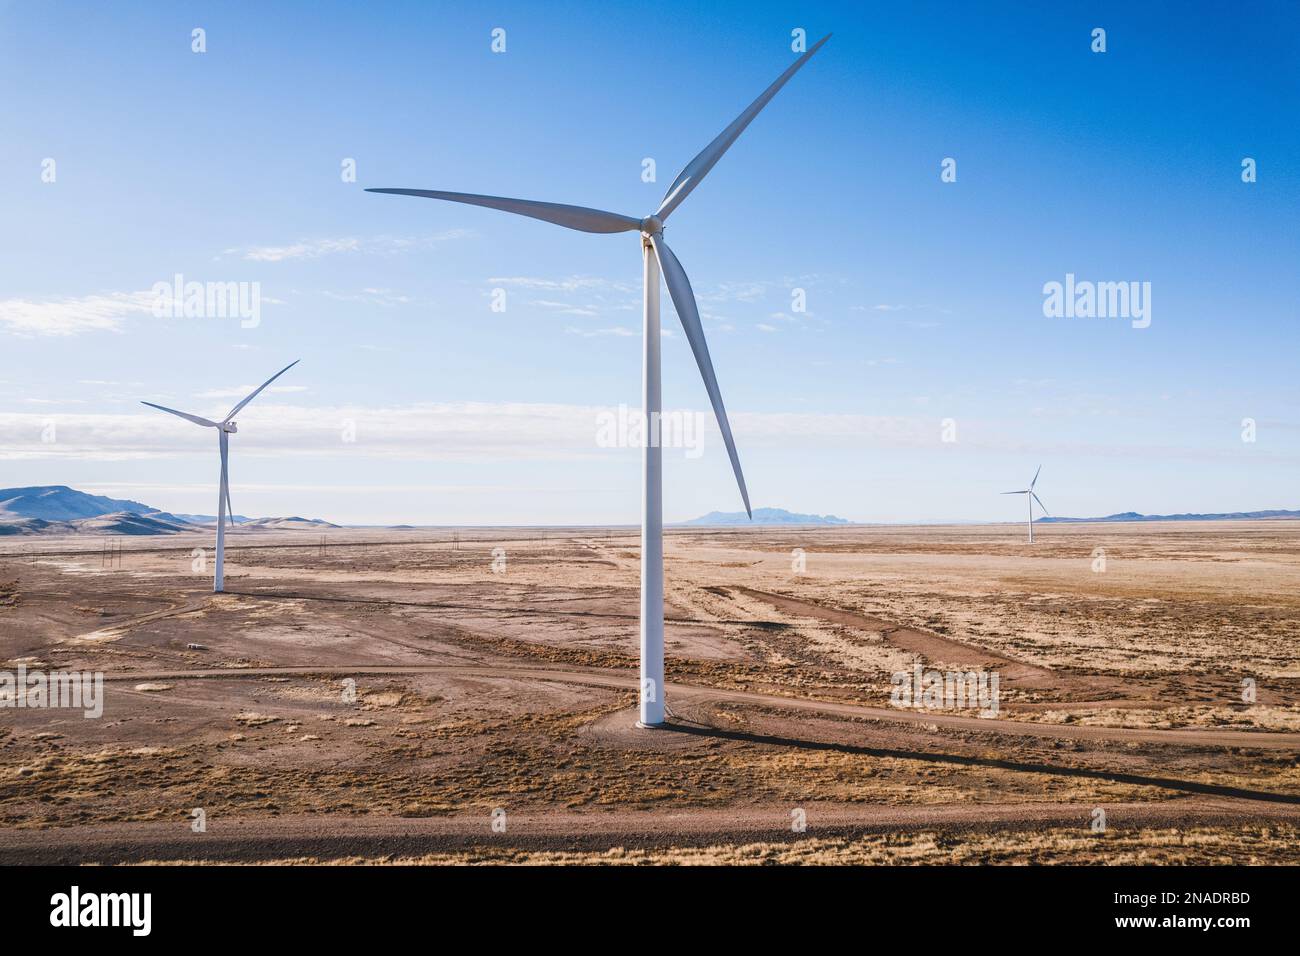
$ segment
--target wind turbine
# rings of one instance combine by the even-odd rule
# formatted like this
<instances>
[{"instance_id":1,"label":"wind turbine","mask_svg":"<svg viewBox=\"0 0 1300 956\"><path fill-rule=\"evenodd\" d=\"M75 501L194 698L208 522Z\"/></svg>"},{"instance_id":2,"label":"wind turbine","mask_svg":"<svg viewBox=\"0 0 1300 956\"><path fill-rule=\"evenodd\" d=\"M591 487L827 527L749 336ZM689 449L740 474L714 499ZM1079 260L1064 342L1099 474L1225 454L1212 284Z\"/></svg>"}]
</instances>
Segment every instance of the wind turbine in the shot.
<instances>
[{"instance_id":1,"label":"wind turbine","mask_svg":"<svg viewBox=\"0 0 1300 956\"><path fill-rule=\"evenodd\" d=\"M233 510L230 506L228 470L229 435L238 432L234 416L270 384L300 361L296 360L278 372L233 407L220 423L194 415L148 402L142 404L164 411L205 427L218 429L220 458L219 503L217 517L217 536L214 593L224 592L224 544L225 522L228 516L233 527Z\"/></svg>"},{"instance_id":2,"label":"wind turbine","mask_svg":"<svg viewBox=\"0 0 1300 956\"><path fill-rule=\"evenodd\" d=\"M1050 514L1046 508L1033 490L1042 467L1040 464L1028 489L1000 493L1006 495L1022 494L1027 496L1028 510L1028 543L1033 544L1033 505L1036 501L1046 516Z\"/></svg>"},{"instance_id":3,"label":"wind turbine","mask_svg":"<svg viewBox=\"0 0 1300 956\"><path fill-rule=\"evenodd\" d=\"M698 185L759 112L830 37L829 33L804 53L682 170L653 214L642 219L586 207L482 195L408 188L374 188L366 191L422 197L487 207L590 233L640 232L643 266L643 411L647 424L643 458L640 621L640 674L641 680L640 727L655 727L664 723L663 638L662 458L660 445L661 385L660 344L660 276L661 272L707 390L748 515L753 519L748 494L690 282L681 264L663 239L664 222Z\"/></svg>"}]
</instances>

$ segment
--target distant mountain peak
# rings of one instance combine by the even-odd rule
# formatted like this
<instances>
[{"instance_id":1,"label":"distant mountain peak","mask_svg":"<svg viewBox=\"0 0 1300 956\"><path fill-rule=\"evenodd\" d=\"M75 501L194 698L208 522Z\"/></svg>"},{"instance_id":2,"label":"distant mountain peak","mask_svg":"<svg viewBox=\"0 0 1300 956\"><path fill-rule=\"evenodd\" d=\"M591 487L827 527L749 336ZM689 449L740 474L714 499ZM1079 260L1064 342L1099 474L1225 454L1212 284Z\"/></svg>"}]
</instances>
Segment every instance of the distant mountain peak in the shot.
<instances>
[{"instance_id":1,"label":"distant mountain peak","mask_svg":"<svg viewBox=\"0 0 1300 956\"><path fill-rule=\"evenodd\" d=\"M29 534L170 534L187 531L196 531L215 524L215 516L172 514L135 501L114 499L82 492L65 485L49 485L0 489L0 535ZM300 517L251 519L234 515L235 525L253 530L294 530L323 529L339 527L321 519L305 519Z\"/></svg>"},{"instance_id":2,"label":"distant mountain peak","mask_svg":"<svg viewBox=\"0 0 1300 956\"><path fill-rule=\"evenodd\" d=\"M1194 521L1251 520L1274 519L1300 519L1300 511L1275 509L1249 512L1215 513L1190 513L1155 515L1129 511L1102 517L1081 518L1056 516L1039 518L1034 523L1089 523L1114 522Z\"/></svg>"},{"instance_id":3,"label":"distant mountain peak","mask_svg":"<svg viewBox=\"0 0 1300 956\"><path fill-rule=\"evenodd\" d=\"M145 514L158 510L137 502L87 494L63 485L0 489L0 518L38 518L50 521L72 521L120 512Z\"/></svg>"},{"instance_id":4,"label":"distant mountain peak","mask_svg":"<svg viewBox=\"0 0 1300 956\"><path fill-rule=\"evenodd\" d=\"M778 508L755 508L752 521L744 511L727 513L715 511L700 517L680 523L690 526L767 525L846 525L850 523L845 519L830 515L794 513Z\"/></svg>"}]
</instances>

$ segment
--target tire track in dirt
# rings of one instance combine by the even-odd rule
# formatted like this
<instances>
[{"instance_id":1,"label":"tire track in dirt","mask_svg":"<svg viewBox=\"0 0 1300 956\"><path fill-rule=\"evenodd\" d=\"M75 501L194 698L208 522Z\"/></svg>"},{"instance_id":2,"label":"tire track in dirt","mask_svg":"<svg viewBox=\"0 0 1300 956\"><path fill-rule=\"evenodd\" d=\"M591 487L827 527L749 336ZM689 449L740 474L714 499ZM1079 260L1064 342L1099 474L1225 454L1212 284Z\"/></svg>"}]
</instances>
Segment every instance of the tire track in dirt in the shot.
<instances>
[{"instance_id":1,"label":"tire track in dirt","mask_svg":"<svg viewBox=\"0 0 1300 956\"><path fill-rule=\"evenodd\" d=\"M1053 678L1058 676L1048 669L1017 661L993 651L976 647L930 632L902 626L885 619L843 609L830 607L810 601L742 586L733 586L733 590L764 602L786 614L817 619L825 622L878 633L888 642L902 650L919 656L927 661L965 668L997 669L1006 679Z\"/></svg>"},{"instance_id":2,"label":"tire track in dirt","mask_svg":"<svg viewBox=\"0 0 1300 956\"><path fill-rule=\"evenodd\" d=\"M766 603L780 612L875 633L900 650L916 655L932 666L971 669L996 670L1000 679L1012 688L1032 692L1051 692L1060 699L1028 705L1032 710L1052 706L1165 708L1177 702L1163 697L1159 691L1165 686L1145 688L1146 694L1135 697L1132 679L1064 672L1014 659L993 650L976 647L932 632L900 625L887 619L771 592L739 586L733 590Z\"/></svg>"},{"instance_id":3,"label":"tire track in dirt","mask_svg":"<svg viewBox=\"0 0 1300 956\"><path fill-rule=\"evenodd\" d=\"M1118 676L1059 670L1019 661L992 650L980 648L920 629L904 627L886 619L772 592L738 586L731 589L763 602L780 612L878 633L897 648L916 654L931 665L994 669L1008 688L1024 691L1037 698L1046 693L1050 698L1004 703L1005 708L1027 713L1055 710L1137 709L1158 711L1187 705L1190 701L1237 703L1240 691L1234 675L1216 678L1193 673L1171 673L1163 676L1141 675ZM1259 691L1258 703L1286 706L1295 701L1295 693L1281 686Z\"/></svg>"},{"instance_id":4,"label":"tire track in dirt","mask_svg":"<svg viewBox=\"0 0 1300 956\"><path fill-rule=\"evenodd\" d=\"M1300 733L1284 733L1194 728L1185 730L1123 728L1062 724L1048 724L879 707L725 689L667 681L665 694L750 704L772 708L979 733L1075 740L1108 741L1195 747L1235 747L1265 750L1300 751ZM270 676L321 676L336 677L437 674L553 681L635 692L639 685L637 675L624 672L534 666L420 665L293 666L151 671L105 674L105 682L142 681L174 681L196 679L258 679Z\"/></svg>"},{"instance_id":5,"label":"tire track in dirt","mask_svg":"<svg viewBox=\"0 0 1300 956\"><path fill-rule=\"evenodd\" d=\"M119 639L131 630L148 623L168 618L205 610L213 603L210 597L155 611L92 631L55 640L55 644L77 646L110 643Z\"/></svg>"},{"instance_id":6,"label":"tire track in dirt","mask_svg":"<svg viewBox=\"0 0 1300 956\"><path fill-rule=\"evenodd\" d=\"M613 620L640 621L638 612L624 612L546 608L510 609L497 605L460 603L448 601L420 601L371 596L344 596L317 594L303 591L280 591L228 589L225 593L244 598L272 601L304 601L323 602L343 605L356 604L387 608L408 608L418 610L462 610L486 614L511 615L525 614L540 617L550 616L588 620ZM748 623L731 621L715 622L680 617L667 614L664 622L679 625L710 627L720 624L743 624Z\"/></svg>"}]
</instances>

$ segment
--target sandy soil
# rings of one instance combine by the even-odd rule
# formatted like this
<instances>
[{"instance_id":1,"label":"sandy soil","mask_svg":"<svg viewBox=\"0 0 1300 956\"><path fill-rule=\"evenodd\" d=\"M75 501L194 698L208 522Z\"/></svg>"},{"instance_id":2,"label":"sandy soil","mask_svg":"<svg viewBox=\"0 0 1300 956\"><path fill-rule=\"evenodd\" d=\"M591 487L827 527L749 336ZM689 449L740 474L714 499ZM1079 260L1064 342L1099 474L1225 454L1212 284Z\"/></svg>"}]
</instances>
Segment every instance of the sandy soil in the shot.
<instances>
[{"instance_id":1,"label":"sandy soil","mask_svg":"<svg viewBox=\"0 0 1300 956\"><path fill-rule=\"evenodd\" d=\"M0 540L0 666L104 672L103 718L63 709L0 709L0 862L200 860L390 862L1293 862L1300 789L1300 521L1044 526L1031 549L1018 527L673 530L666 547L669 730L635 730L638 540L629 530L333 531L327 534L234 533L227 558L227 595L211 595L209 576L192 571L192 549L212 546L203 535L126 540L120 563L106 564L97 538ZM891 707L890 676L917 663L942 670L984 669L1000 676L999 714ZM806 571L792 571L792 549L805 550ZM493 571L493 548L505 548L505 570ZM1108 827L1093 832L1099 807Z\"/></svg>"}]
</instances>

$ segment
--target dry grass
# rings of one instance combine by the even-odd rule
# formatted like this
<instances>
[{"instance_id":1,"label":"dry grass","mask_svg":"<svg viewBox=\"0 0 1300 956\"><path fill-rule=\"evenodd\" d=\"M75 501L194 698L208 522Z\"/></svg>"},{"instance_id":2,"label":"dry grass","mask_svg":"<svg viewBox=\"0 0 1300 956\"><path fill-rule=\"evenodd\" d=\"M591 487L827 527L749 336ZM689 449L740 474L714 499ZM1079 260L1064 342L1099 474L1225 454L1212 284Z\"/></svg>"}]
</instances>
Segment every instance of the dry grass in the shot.
<instances>
[{"instance_id":1,"label":"dry grass","mask_svg":"<svg viewBox=\"0 0 1300 956\"><path fill-rule=\"evenodd\" d=\"M304 857L263 861L267 865L301 864L322 865L874 865L1227 865L1300 864L1300 828L1288 824L1212 828L1115 830L1096 835L1083 828L980 833L955 835L933 832L904 833L846 838L820 838L811 835L792 841L645 850L620 847L594 852L535 851L487 845L472 850L412 856L320 858Z\"/></svg>"},{"instance_id":2,"label":"dry grass","mask_svg":"<svg viewBox=\"0 0 1300 956\"><path fill-rule=\"evenodd\" d=\"M1153 778L1300 796L1300 765L1290 752L1075 742L823 718L772 707L702 704L689 716L707 731L658 746L607 730L611 718L632 708L633 692L496 674L513 666L632 675L636 666L638 559L634 535L500 531L429 544L394 532L378 543L317 549L290 535L267 537L285 547L230 546L228 594L214 599L188 570L188 542L165 542L174 552L126 553L121 569L101 568L97 557L9 564L0 541L0 659L128 676L108 684L103 721L17 710L0 733L0 825L23 829L185 818L192 807L203 806L214 819L327 814L343 828L353 815L442 816L478 810L689 813L825 802L921 808L1164 801L1180 791ZM1044 527L1031 550L1016 527L673 530L667 535L668 676L701 687L887 706L890 674L922 656L965 649L1004 661L1003 718L1104 727L1300 730L1300 521L1209 525ZM1254 857L1296 863L1291 830L1226 825L1216 830L1117 830L1101 838L1074 831L917 833L667 850L565 855L485 847L419 862L1220 862ZM476 666L478 677L360 676L350 704L339 678L290 675L197 681L167 673L217 667L429 665ZM761 593L795 599L827 614L785 612ZM507 547L508 573L491 573L491 548ZM789 553L797 546L807 553L807 573L792 574ZM1242 679L1258 682L1258 702L1241 703ZM1107 572L1092 573L1091 554L1107 549ZM363 535L339 530L330 541L347 542Z\"/></svg>"}]
</instances>

